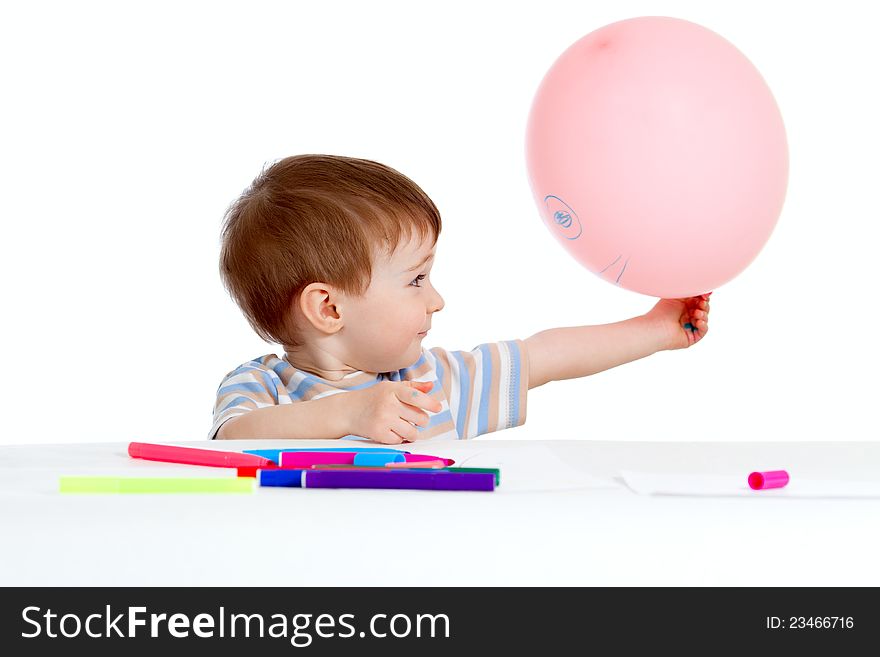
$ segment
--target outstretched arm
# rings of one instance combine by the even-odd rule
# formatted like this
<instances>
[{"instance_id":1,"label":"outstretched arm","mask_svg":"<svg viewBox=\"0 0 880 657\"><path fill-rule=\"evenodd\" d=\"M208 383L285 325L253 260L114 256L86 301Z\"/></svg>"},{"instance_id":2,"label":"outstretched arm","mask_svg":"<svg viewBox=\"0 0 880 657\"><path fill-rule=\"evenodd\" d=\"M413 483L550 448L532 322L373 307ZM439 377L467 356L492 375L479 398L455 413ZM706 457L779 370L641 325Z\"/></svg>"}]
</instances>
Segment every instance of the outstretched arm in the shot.
<instances>
[{"instance_id":1,"label":"outstretched arm","mask_svg":"<svg viewBox=\"0 0 880 657\"><path fill-rule=\"evenodd\" d=\"M529 359L529 389L551 381L588 376L644 357L659 351L686 348L701 340L708 332L709 294L685 299L662 299L645 315L615 323L602 325L555 328L539 332L525 340Z\"/></svg>"}]
</instances>

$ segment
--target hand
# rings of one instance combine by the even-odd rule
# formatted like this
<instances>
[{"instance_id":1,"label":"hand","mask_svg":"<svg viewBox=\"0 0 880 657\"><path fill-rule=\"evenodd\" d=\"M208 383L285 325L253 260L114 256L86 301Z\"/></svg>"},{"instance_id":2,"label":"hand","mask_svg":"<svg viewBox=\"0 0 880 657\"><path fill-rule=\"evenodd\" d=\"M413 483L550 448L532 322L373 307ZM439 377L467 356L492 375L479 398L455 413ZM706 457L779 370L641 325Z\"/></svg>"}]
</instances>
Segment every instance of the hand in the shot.
<instances>
[{"instance_id":1,"label":"hand","mask_svg":"<svg viewBox=\"0 0 880 657\"><path fill-rule=\"evenodd\" d=\"M681 299L662 299L644 316L662 333L663 350L674 350L689 347L698 342L708 333L709 301L710 293L699 296Z\"/></svg>"},{"instance_id":2,"label":"hand","mask_svg":"<svg viewBox=\"0 0 880 657\"><path fill-rule=\"evenodd\" d=\"M417 426L427 426L430 417L422 408L437 413L442 409L441 403L427 394L433 387L433 382L399 381L383 381L369 388L353 391L339 395L346 423L346 433L361 436L385 444L396 444L418 440L419 432Z\"/></svg>"}]
</instances>

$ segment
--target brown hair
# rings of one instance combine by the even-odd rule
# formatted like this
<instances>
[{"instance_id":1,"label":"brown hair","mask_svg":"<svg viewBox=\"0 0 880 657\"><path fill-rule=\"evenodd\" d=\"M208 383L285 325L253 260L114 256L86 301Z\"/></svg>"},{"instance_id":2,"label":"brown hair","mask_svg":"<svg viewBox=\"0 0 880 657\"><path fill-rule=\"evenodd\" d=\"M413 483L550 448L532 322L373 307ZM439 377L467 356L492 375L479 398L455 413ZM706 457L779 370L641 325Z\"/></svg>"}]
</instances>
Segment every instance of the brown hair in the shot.
<instances>
[{"instance_id":1,"label":"brown hair","mask_svg":"<svg viewBox=\"0 0 880 657\"><path fill-rule=\"evenodd\" d=\"M295 326L291 323L290 304L308 284L319 281L334 285L356 297L365 293L371 279L373 254L378 251L390 254L415 231L423 241L431 237L433 246L441 231L441 218L435 205L418 185L392 168L373 161L332 155L300 155L286 158L266 167L226 212L221 240L220 271L222 282L257 334L268 342L297 346Z\"/></svg>"}]
</instances>

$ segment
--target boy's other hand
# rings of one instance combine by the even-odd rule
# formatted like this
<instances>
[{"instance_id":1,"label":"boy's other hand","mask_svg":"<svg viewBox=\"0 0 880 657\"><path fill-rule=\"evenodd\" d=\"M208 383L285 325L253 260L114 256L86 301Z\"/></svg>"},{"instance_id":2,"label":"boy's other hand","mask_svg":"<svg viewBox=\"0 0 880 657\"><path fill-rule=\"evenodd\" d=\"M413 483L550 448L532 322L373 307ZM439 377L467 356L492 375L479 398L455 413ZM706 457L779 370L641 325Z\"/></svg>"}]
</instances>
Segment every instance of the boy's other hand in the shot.
<instances>
[{"instance_id":1,"label":"boy's other hand","mask_svg":"<svg viewBox=\"0 0 880 657\"><path fill-rule=\"evenodd\" d=\"M645 316L661 334L663 349L672 350L686 348L698 342L708 333L709 327L708 323L710 307L709 300L710 293L703 295L680 299L661 299Z\"/></svg>"},{"instance_id":2,"label":"boy's other hand","mask_svg":"<svg viewBox=\"0 0 880 657\"><path fill-rule=\"evenodd\" d=\"M438 412L442 409L441 403L427 394L433 387L433 382L399 381L383 381L369 388L350 392L339 395L342 411L345 415L346 433L361 436L385 444L398 444L404 442L412 442L418 439L419 433L417 426L427 426L430 417L425 411Z\"/></svg>"}]
</instances>

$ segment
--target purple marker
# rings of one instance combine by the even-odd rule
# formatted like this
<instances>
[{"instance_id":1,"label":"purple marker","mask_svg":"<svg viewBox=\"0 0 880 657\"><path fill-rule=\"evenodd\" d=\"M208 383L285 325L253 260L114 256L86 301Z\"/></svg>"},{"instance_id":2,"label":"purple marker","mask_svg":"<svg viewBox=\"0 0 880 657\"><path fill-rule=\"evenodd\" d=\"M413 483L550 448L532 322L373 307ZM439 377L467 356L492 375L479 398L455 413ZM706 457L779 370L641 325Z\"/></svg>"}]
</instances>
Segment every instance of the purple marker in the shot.
<instances>
[{"instance_id":1,"label":"purple marker","mask_svg":"<svg viewBox=\"0 0 880 657\"><path fill-rule=\"evenodd\" d=\"M306 488L357 488L382 489L454 490L469 491L495 491L495 477L493 473L455 472L440 470L434 471L390 470L374 471L350 470L313 470L303 471L301 487Z\"/></svg>"}]
</instances>

